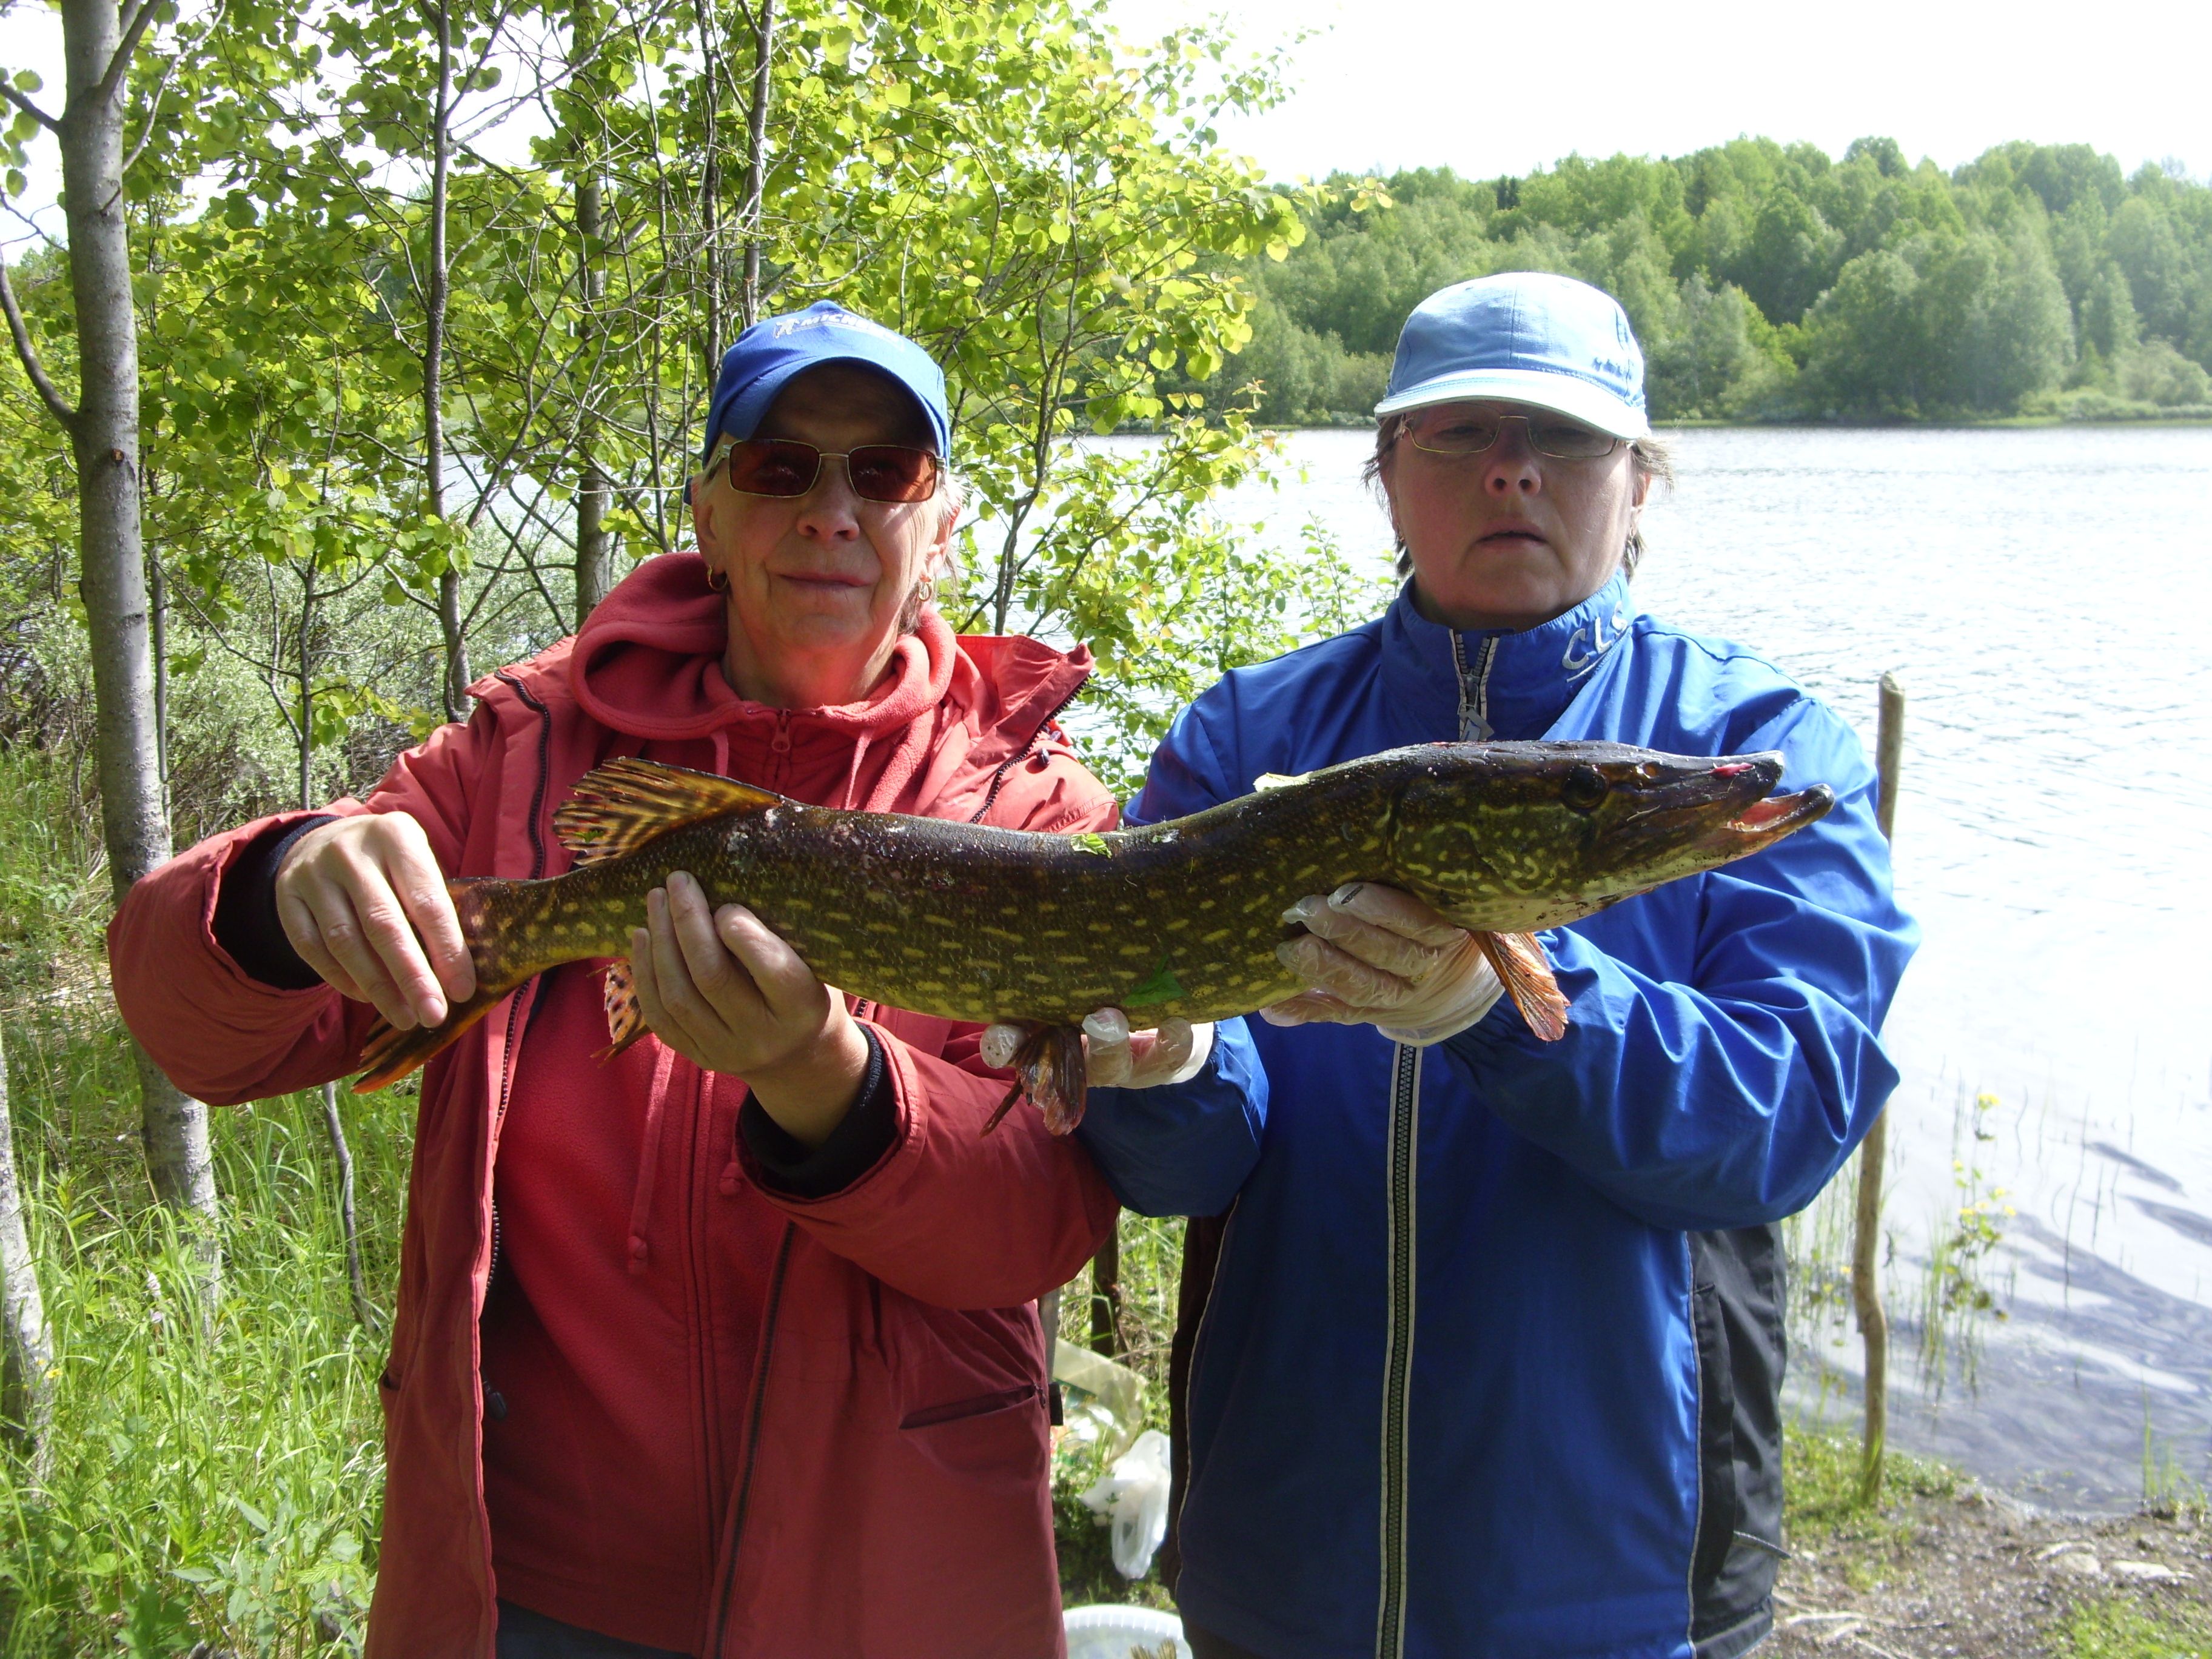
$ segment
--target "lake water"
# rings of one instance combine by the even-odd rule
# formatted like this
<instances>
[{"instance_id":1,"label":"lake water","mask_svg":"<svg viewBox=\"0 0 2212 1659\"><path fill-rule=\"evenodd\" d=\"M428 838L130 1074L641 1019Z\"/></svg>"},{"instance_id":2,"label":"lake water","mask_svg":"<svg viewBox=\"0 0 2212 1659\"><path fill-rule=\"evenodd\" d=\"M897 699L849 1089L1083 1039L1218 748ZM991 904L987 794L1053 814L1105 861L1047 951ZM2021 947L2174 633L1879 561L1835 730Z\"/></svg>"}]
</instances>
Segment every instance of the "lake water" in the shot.
<instances>
[{"instance_id":1,"label":"lake water","mask_svg":"<svg viewBox=\"0 0 2212 1659\"><path fill-rule=\"evenodd\" d=\"M1692 430L1675 434L1680 485L1645 519L1650 551L1634 587L1642 608L1700 632L1747 642L1832 702L1873 742L1879 676L1894 671L1910 696L1895 851L1899 894L1927 933L1887 1029L1905 1078L1892 1105L1887 1297L1893 1317L1893 1442L1949 1458L2027 1497L2065 1508L2131 1506L2152 1483L2212 1485L2212 428L2000 430ZM1310 432L1285 441L1306 483L1233 504L1279 525L1285 546L1312 513L1351 550L1384 546L1388 527L1356 477L1368 434ZM1802 1408L1855 1424L1857 1337L1830 1322L1800 1351L1795 1386ZM1919 1304L1928 1288L1990 1291L1995 1306L1954 1320L1942 1369L1918 1364ZM1931 1245L1954 1237L1961 1206L1981 1201L2002 1239L1962 1277L1930 1275ZM1844 1251L1834 1207L1800 1226L1807 1257ZM1818 1259L1799 1278L1817 1289Z\"/></svg>"}]
</instances>

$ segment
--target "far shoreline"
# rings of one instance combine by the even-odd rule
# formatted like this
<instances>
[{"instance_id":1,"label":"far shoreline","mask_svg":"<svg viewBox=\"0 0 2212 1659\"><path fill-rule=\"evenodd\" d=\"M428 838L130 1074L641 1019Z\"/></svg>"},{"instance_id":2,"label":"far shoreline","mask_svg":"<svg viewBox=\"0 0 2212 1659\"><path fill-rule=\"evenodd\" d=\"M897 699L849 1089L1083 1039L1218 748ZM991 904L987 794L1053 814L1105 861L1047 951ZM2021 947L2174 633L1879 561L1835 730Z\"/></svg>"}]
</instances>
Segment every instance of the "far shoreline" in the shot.
<instances>
[{"instance_id":1,"label":"far shoreline","mask_svg":"<svg viewBox=\"0 0 2212 1659\"><path fill-rule=\"evenodd\" d=\"M1835 419L1795 417L1763 419L1687 417L1654 421L1653 428L1660 432L1717 429L1780 430L1790 429L1916 431L2068 428L2212 428L2212 412L2168 416L2105 416L2083 419L2049 415L1994 416L1978 419ZM1271 433L1371 433L1373 423L1346 422L1339 423L1255 426L1253 430ZM1158 435L1154 433L1131 431L1125 435Z\"/></svg>"}]
</instances>

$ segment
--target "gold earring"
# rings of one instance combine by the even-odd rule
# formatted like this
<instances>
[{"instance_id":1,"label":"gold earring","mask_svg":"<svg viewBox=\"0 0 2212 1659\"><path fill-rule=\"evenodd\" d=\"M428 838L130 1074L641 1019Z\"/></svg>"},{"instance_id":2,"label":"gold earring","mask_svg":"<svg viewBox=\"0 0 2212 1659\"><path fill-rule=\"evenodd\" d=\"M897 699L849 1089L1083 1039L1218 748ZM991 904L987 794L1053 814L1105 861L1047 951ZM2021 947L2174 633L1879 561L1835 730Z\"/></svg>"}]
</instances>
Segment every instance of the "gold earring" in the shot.
<instances>
[{"instance_id":1,"label":"gold earring","mask_svg":"<svg viewBox=\"0 0 2212 1659\"><path fill-rule=\"evenodd\" d=\"M714 592L726 594L729 591L730 582L727 574L717 567L708 565L706 578L707 586Z\"/></svg>"}]
</instances>

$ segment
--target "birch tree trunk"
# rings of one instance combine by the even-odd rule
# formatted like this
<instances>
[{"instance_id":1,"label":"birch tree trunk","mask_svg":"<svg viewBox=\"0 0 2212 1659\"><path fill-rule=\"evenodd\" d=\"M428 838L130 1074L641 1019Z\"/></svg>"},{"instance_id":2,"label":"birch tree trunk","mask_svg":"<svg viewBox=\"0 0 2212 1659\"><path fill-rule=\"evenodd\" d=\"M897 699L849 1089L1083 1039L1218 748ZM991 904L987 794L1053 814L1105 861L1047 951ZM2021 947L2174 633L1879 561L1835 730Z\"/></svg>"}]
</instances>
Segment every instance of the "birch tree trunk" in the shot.
<instances>
[{"instance_id":1,"label":"birch tree trunk","mask_svg":"<svg viewBox=\"0 0 2212 1659\"><path fill-rule=\"evenodd\" d=\"M768 119L772 88L772 53L776 20L776 0L760 0L755 30L755 73L749 119L745 243L741 301L742 325L748 329L758 320L761 299L761 269Z\"/></svg>"},{"instance_id":2,"label":"birch tree trunk","mask_svg":"<svg viewBox=\"0 0 2212 1659\"><path fill-rule=\"evenodd\" d=\"M578 630L611 586L611 539L605 526L611 486L598 457L600 434L595 386L580 387L576 456L578 472L575 532L575 621ZM577 129L569 135L574 163L580 346L578 359L587 379L602 373L599 306L604 295L602 185L596 163L596 148L588 130L593 116L587 107L577 111ZM598 86L592 73L601 47L592 0L580 0L573 12L570 51L580 77L595 91Z\"/></svg>"},{"instance_id":3,"label":"birch tree trunk","mask_svg":"<svg viewBox=\"0 0 2212 1659\"><path fill-rule=\"evenodd\" d=\"M442 417L443 377L450 279L447 238L453 120L455 106L453 20L451 4L440 3L434 13L438 35L438 74L431 124L432 150L422 386L427 507L433 519L445 520L445 432ZM460 571L451 563L440 578L439 613L445 651L444 700L447 720L458 722L467 719L466 690L471 680L460 602Z\"/></svg>"},{"instance_id":4,"label":"birch tree trunk","mask_svg":"<svg viewBox=\"0 0 2212 1659\"><path fill-rule=\"evenodd\" d=\"M43 1452L52 1412L52 1342L27 1235L22 1186L16 1166L4 1052L0 1050L0 1435L36 1458Z\"/></svg>"},{"instance_id":5,"label":"birch tree trunk","mask_svg":"<svg viewBox=\"0 0 2212 1659\"><path fill-rule=\"evenodd\" d=\"M171 854L170 836L159 757L139 498L139 374L122 173L125 85L128 58L153 15L154 0L143 0L127 15L112 0L63 0L68 102L58 123L80 368L80 399L70 426L78 482L82 594L92 649L105 841L116 898ZM133 1042L142 1091L143 1143L153 1187L162 1200L214 1220L217 1212L205 1106L177 1089Z\"/></svg>"}]
</instances>

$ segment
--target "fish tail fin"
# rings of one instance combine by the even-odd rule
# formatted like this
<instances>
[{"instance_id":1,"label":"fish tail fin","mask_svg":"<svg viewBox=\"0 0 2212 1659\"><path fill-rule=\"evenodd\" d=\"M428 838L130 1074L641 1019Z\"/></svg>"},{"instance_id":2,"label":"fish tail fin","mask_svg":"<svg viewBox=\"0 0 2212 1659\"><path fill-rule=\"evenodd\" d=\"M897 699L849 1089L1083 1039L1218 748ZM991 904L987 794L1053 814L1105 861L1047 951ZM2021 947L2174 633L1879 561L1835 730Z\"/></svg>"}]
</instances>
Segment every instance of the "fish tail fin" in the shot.
<instances>
[{"instance_id":1,"label":"fish tail fin","mask_svg":"<svg viewBox=\"0 0 2212 1659\"><path fill-rule=\"evenodd\" d=\"M1082 1120L1086 1099L1087 1060L1080 1029L1073 1026L1030 1024L1012 1061L1017 1079L984 1127L982 1133L988 1135L1024 1095L1039 1108L1050 1133L1063 1136L1072 1133Z\"/></svg>"},{"instance_id":2,"label":"fish tail fin","mask_svg":"<svg viewBox=\"0 0 2212 1659\"><path fill-rule=\"evenodd\" d=\"M536 901L526 890L550 885L489 878L469 878L447 883L475 967L477 988L467 1000L450 1006L446 1019L435 1026L398 1030L380 1018L369 1030L360 1057L367 1068L353 1086L358 1093L380 1089L413 1072L455 1041L495 1006L547 964L528 959L529 927L510 925Z\"/></svg>"},{"instance_id":3,"label":"fish tail fin","mask_svg":"<svg viewBox=\"0 0 2212 1659\"><path fill-rule=\"evenodd\" d=\"M1531 933L1501 933L1478 932L1474 936L1510 997L1534 1035L1545 1042L1556 1042L1565 1036L1568 1022L1566 1000L1560 991L1540 942Z\"/></svg>"}]
</instances>

